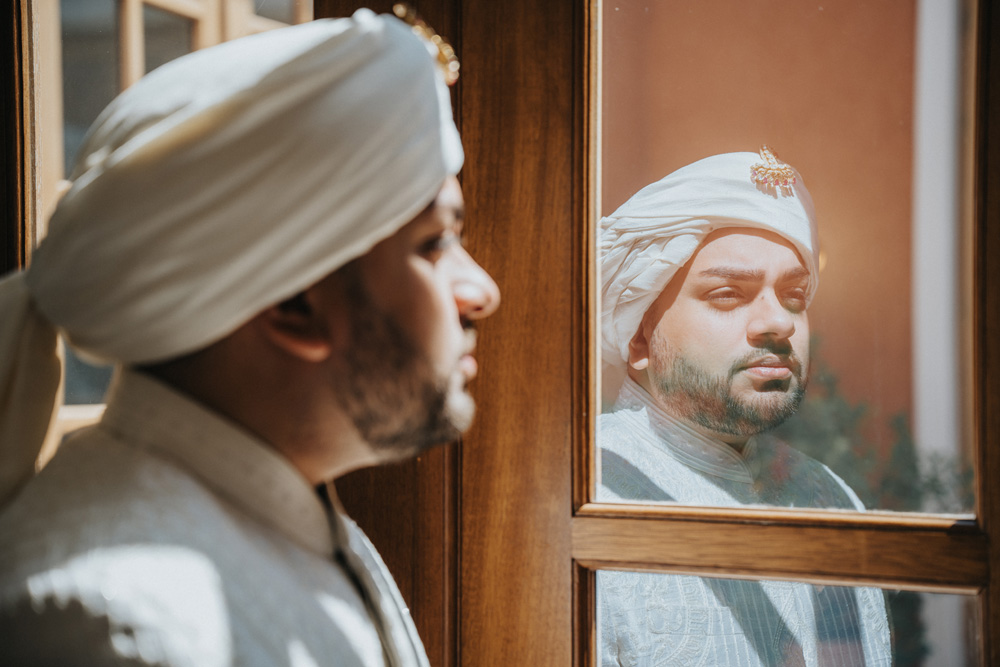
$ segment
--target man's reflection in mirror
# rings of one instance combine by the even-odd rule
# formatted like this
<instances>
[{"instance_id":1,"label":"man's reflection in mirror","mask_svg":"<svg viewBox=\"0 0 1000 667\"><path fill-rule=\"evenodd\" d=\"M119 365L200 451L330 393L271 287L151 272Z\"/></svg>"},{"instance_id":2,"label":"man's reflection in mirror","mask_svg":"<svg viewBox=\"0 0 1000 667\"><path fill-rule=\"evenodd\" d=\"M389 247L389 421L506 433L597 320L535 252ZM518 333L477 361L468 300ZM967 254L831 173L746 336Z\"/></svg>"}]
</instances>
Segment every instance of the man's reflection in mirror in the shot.
<instances>
[{"instance_id":1,"label":"man's reflection in mirror","mask_svg":"<svg viewBox=\"0 0 1000 667\"><path fill-rule=\"evenodd\" d=\"M760 152L717 155L691 164L646 187L600 223L602 378L605 400L614 401L611 410L597 418L601 471L598 502L668 501L689 505L734 507L757 505L864 510L856 494L826 466L765 434L796 411L805 390L809 363L808 310L818 283L818 241L813 203L798 173L764 146ZM891 665L889 626L883 598L877 589L824 587L788 582L731 581L696 577L601 571L598 580L603 665Z\"/></svg>"}]
</instances>

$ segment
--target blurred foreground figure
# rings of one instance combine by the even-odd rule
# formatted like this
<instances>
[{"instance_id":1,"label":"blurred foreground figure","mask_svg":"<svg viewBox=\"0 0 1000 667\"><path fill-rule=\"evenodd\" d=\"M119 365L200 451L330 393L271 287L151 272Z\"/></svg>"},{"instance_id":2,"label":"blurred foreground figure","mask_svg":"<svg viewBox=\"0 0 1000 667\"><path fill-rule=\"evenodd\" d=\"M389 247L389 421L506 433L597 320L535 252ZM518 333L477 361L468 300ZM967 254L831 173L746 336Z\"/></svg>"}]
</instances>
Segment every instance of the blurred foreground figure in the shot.
<instances>
[{"instance_id":1,"label":"blurred foreground figure","mask_svg":"<svg viewBox=\"0 0 1000 667\"><path fill-rule=\"evenodd\" d=\"M715 155L683 168L641 190L600 224L602 295L602 348L604 395L615 402L612 411L598 417L601 472L598 500L609 502L657 501L728 507L756 505L864 510L855 493L827 467L764 433L793 415L804 394L809 362L808 308L818 284L817 236L813 203L797 172L763 146L761 152ZM889 626L882 594L876 589L824 587L790 582L750 581L604 571L598 573L602 666L714 665L747 667L891 665Z\"/></svg>"},{"instance_id":2,"label":"blurred foreground figure","mask_svg":"<svg viewBox=\"0 0 1000 667\"><path fill-rule=\"evenodd\" d=\"M113 102L92 128L71 181L29 270L0 282L0 599L0 662L21 665L426 665L427 658L398 590L366 537L318 487L351 470L413 456L428 447L454 440L470 423L475 408L465 386L476 372L472 323L491 314L500 301L496 285L460 245L464 201L455 176L464 161L444 81L458 63L400 20L362 10L349 19L325 20L236 40L174 61L152 73ZM119 365L102 421L66 440L52 461L33 479L34 463L52 417L60 374L57 329L84 355Z\"/></svg>"}]
</instances>

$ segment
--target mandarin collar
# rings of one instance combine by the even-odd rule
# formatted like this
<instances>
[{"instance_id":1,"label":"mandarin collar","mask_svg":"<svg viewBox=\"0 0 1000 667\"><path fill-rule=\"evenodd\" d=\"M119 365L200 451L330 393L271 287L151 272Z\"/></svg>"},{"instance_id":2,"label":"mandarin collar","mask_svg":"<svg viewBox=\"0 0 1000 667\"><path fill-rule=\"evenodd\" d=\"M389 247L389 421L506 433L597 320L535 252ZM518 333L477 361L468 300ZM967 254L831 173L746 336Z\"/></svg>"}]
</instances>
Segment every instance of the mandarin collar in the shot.
<instances>
[{"instance_id":1,"label":"mandarin collar","mask_svg":"<svg viewBox=\"0 0 1000 667\"><path fill-rule=\"evenodd\" d=\"M684 464L703 473L741 483L752 484L760 472L761 464L756 436L749 438L740 453L730 445L720 440L706 436L671 416L657 404L651 395L630 377L626 378L615 403L614 411L625 410L645 413L654 435L653 443Z\"/></svg>"},{"instance_id":2,"label":"mandarin collar","mask_svg":"<svg viewBox=\"0 0 1000 667\"><path fill-rule=\"evenodd\" d=\"M112 433L127 445L141 448L180 465L200 478L203 483L246 514L307 550L329 558L343 543L344 537L337 510L329 516L321 500L302 474L270 445L227 418L147 375L127 368L119 370L109 394L108 406L98 427Z\"/></svg>"}]
</instances>

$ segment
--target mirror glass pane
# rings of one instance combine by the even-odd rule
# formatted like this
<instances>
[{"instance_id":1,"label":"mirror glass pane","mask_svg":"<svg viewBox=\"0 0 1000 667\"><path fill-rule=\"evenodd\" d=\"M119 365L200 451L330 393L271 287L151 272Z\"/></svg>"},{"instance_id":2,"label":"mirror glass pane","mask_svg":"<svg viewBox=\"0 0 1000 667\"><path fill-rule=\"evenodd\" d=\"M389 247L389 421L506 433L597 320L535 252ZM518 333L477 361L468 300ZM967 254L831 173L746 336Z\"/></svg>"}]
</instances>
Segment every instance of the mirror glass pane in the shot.
<instances>
[{"instance_id":1,"label":"mirror glass pane","mask_svg":"<svg viewBox=\"0 0 1000 667\"><path fill-rule=\"evenodd\" d=\"M62 58L62 115L65 173L69 174L87 131L102 110L117 94L119 89L120 47L118 24L118 3L114 0L61 0L60 7ZM111 368L94 366L81 361L68 346L66 352L65 404L85 404L100 403L111 376Z\"/></svg>"},{"instance_id":2,"label":"mirror glass pane","mask_svg":"<svg viewBox=\"0 0 1000 667\"><path fill-rule=\"evenodd\" d=\"M257 15L274 20L289 24L294 23L294 0L255 0L254 5L254 11Z\"/></svg>"},{"instance_id":3,"label":"mirror glass pane","mask_svg":"<svg viewBox=\"0 0 1000 667\"><path fill-rule=\"evenodd\" d=\"M971 135L968 55L972 50L972 4L927 2L733 3L726 0L618 0L601 6L598 126L598 271L600 383L596 499L601 502L643 501L730 506L750 505L970 513L974 505L968 403L963 399L970 366L964 272L970 195L967 142Z\"/></svg>"},{"instance_id":4,"label":"mirror glass pane","mask_svg":"<svg viewBox=\"0 0 1000 667\"><path fill-rule=\"evenodd\" d=\"M822 586L790 581L756 581L606 570L597 572L598 660L599 667L673 665L763 666L804 665L823 667L867 665L906 667L962 667L982 664L979 652L981 626L977 597L863 587Z\"/></svg>"},{"instance_id":5,"label":"mirror glass pane","mask_svg":"<svg viewBox=\"0 0 1000 667\"><path fill-rule=\"evenodd\" d=\"M143 20L145 40L145 68L147 73L171 60L175 59L192 51L192 34L193 24L191 20L171 13L148 6L143 6Z\"/></svg>"},{"instance_id":6,"label":"mirror glass pane","mask_svg":"<svg viewBox=\"0 0 1000 667\"><path fill-rule=\"evenodd\" d=\"M118 93L119 71L119 46L117 20L117 2L113 0L62 0L60 8L62 47L62 75L65 172L70 173L77 152L87 131L100 112Z\"/></svg>"}]
</instances>

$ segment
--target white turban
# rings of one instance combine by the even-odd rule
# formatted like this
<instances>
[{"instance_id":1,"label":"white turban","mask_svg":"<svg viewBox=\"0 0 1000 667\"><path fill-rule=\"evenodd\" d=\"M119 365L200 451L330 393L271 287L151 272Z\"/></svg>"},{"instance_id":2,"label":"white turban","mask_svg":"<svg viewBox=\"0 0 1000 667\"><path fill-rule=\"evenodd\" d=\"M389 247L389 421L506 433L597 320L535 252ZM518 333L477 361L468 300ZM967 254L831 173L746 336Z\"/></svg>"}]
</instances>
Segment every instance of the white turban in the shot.
<instances>
[{"instance_id":1,"label":"white turban","mask_svg":"<svg viewBox=\"0 0 1000 667\"><path fill-rule=\"evenodd\" d=\"M301 291L397 231L432 201L446 178L461 169L463 155L443 77L435 63L436 48L396 18L359 10L352 18L319 21L251 36L191 54L157 69L117 98L98 118L82 148L68 191L51 219L48 235L34 254L30 269L0 283L0 503L27 477L51 417L59 375L54 330L58 330L86 356L111 362L150 363L192 352L225 337L262 310Z\"/></svg>"},{"instance_id":2,"label":"white turban","mask_svg":"<svg viewBox=\"0 0 1000 667\"><path fill-rule=\"evenodd\" d=\"M629 343L637 331L645 313L675 274L693 255L707 235L716 229L737 227L766 230L784 237L796 248L810 275L806 301L811 301L818 284L818 246L814 206L798 172L782 163L771 163L794 175L794 183L758 184L752 176L752 167L767 162L763 156L752 153L731 153L709 157L682 168L639 191L611 215L599 222L599 259L601 282L602 387L604 399L613 401L624 378L629 352Z\"/></svg>"}]
</instances>

